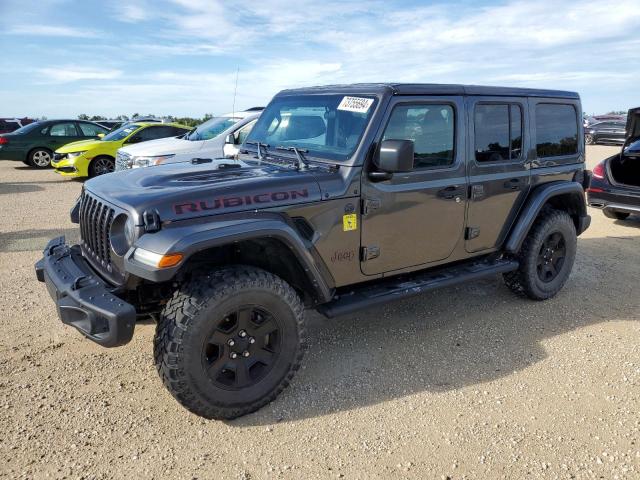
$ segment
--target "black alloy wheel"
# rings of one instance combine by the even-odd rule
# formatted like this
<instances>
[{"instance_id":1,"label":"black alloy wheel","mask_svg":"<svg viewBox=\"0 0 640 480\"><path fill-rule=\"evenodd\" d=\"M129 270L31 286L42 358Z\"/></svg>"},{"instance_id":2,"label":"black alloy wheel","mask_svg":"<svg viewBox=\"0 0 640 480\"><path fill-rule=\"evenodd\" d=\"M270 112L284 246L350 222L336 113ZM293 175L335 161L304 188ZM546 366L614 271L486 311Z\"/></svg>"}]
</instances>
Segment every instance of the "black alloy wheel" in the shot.
<instances>
[{"instance_id":1,"label":"black alloy wheel","mask_svg":"<svg viewBox=\"0 0 640 480\"><path fill-rule=\"evenodd\" d=\"M203 366L211 380L218 386L225 389L236 390L241 389L260 381L272 368L279 356L281 347L280 337L281 330L277 320L272 314L261 308L250 305L245 305L235 311L228 313L215 327L203 344L202 353Z\"/></svg>"},{"instance_id":2,"label":"black alloy wheel","mask_svg":"<svg viewBox=\"0 0 640 480\"><path fill-rule=\"evenodd\" d=\"M566 255L566 245L563 237L560 232L553 232L545 239L540 248L538 255L537 268L538 276L543 282L548 283L554 280L562 269Z\"/></svg>"}]
</instances>

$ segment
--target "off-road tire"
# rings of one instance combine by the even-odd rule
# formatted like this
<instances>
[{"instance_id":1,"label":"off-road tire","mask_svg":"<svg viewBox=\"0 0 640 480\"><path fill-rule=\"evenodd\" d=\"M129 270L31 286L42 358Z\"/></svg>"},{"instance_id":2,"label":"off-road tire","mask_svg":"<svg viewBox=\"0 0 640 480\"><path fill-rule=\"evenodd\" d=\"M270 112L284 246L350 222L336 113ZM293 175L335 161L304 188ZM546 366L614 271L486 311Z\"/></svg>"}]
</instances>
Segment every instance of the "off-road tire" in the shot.
<instances>
[{"instance_id":1,"label":"off-road tire","mask_svg":"<svg viewBox=\"0 0 640 480\"><path fill-rule=\"evenodd\" d=\"M630 215L630 213L626 212L603 210L604 215L609 218L619 220L626 220Z\"/></svg>"},{"instance_id":2,"label":"off-road tire","mask_svg":"<svg viewBox=\"0 0 640 480\"><path fill-rule=\"evenodd\" d=\"M194 274L190 280L180 285L161 313L154 341L154 359L159 374L165 386L182 405L195 414L212 419L232 419L255 411L273 401L289 384L303 357L305 342L304 307L297 293L289 284L279 277L261 269L247 266L232 266L205 273ZM270 318L277 319L282 331L278 331L280 350L270 370L260 379L244 388L230 390L223 388L208 375L203 356L208 346L206 338L219 332L220 321L225 322L232 314L226 314L247 306L263 308L271 314ZM229 355L232 348L225 346L220 356Z\"/></svg>"},{"instance_id":3,"label":"off-road tire","mask_svg":"<svg viewBox=\"0 0 640 480\"><path fill-rule=\"evenodd\" d=\"M539 215L524 241L522 246L516 258L519 262L519 269L503 274L505 284L513 291L535 300L543 300L553 297L562 289L570 274L575 258L577 246L577 239L575 225L571 217L566 212L545 207ZM566 252L564 260L555 277L547 283L541 279L538 270L538 261L545 241L556 232L562 236Z\"/></svg>"}]
</instances>

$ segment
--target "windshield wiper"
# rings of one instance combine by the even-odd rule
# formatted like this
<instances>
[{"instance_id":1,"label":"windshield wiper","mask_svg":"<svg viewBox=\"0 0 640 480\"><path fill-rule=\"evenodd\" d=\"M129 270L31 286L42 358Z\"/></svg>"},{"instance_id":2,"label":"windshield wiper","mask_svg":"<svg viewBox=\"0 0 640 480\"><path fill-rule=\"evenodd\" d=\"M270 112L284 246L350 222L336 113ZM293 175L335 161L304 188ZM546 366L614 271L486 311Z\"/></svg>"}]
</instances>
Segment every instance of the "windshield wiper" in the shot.
<instances>
[{"instance_id":1,"label":"windshield wiper","mask_svg":"<svg viewBox=\"0 0 640 480\"><path fill-rule=\"evenodd\" d=\"M308 153L308 149L301 149L294 146L287 147L285 146L278 146L275 150L287 151L291 151L295 153L297 161L296 166L297 170L300 170L302 163L305 167L309 167L309 161L304 157L303 153Z\"/></svg>"},{"instance_id":2,"label":"windshield wiper","mask_svg":"<svg viewBox=\"0 0 640 480\"><path fill-rule=\"evenodd\" d=\"M263 159L262 150L263 146L265 148L265 152L267 152L267 149L271 146L268 144L257 141L255 142L251 141L249 142L245 142L245 144L250 145L256 145L257 149L258 159L261 160Z\"/></svg>"}]
</instances>

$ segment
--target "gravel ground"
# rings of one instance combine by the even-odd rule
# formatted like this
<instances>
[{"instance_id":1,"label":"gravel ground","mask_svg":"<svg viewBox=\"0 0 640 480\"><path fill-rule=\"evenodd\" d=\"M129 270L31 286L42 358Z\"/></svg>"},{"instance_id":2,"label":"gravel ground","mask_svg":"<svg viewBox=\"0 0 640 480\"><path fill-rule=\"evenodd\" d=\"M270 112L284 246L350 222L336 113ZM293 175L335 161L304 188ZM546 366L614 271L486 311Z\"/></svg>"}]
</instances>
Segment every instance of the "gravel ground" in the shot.
<instances>
[{"instance_id":1,"label":"gravel ground","mask_svg":"<svg viewBox=\"0 0 640 480\"><path fill-rule=\"evenodd\" d=\"M514 297L497 278L435 292L331 321L309 313L311 343L302 368L291 385L275 402L258 412L231 422L206 421L187 412L165 391L155 371L152 356L153 323L139 324L132 344L116 349L102 349L59 321L44 286L35 280L33 265L47 239L61 233L78 238L67 212L81 189L81 182L62 179L50 171L35 171L15 162L1 161L0 166L0 329L0 477L12 478L199 478L224 479L379 478L640 478L640 286L640 217L614 222L594 209L592 227L580 238L577 262L567 286L554 300L538 303ZM616 151L613 147L588 147L588 166Z\"/></svg>"}]
</instances>

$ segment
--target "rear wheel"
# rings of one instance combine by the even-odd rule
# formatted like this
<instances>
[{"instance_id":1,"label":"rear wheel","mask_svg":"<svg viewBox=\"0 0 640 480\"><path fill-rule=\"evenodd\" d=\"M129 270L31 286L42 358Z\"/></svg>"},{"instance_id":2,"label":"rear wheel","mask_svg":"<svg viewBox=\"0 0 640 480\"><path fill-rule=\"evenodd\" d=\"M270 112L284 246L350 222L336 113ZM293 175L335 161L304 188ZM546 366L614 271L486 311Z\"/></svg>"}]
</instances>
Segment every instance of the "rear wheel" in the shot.
<instances>
[{"instance_id":1,"label":"rear wheel","mask_svg":"<svg viewBox=\"0 0 640 480\"><path fill-rule=\"evenodd\" d=\"M555 296L563 287L569 276L575 259L577 244L576 230L572 219L566 212L551 209L547 209L542 212L531 229L518 255L520 265L518 270L503 275L506 285L513 291L524 294L532 299L543 300Z\"/></svg>"},{"instance_id":2,"label":"rear wheel","mask_svg":"<svg viewBox=\"0 0 640 480\"><path fill-rule=\"evenodd\" d=\"M603 210L604 215L609 218L620 220L626 220L630 215L630 213L626 212Z\"/></svg>"},{"instance_id":3,"label":"rear wheel","mask_svg":"<svg viewBox=\"0 0 640 480\"><path fill-rule=\"evenodd\" d=\"M294 289L279 277L258 268L238 266L229 267L207 274L194 275L190 281L183 284L166 306L158 323L154 345L154 356L158 371L166 387L181 404L194 413L207 418L230 419L250 413L271 402L288 384L299 366L303 354L304 332L303 305Z\"/></svg>"},{"instance_id":4,"label":"rear wheel","mask_svg":"<svg viewBox=\"0 0 640 480\"><path fill-rule=\"evenodd\" d=\"M113 172L115 169L115 163L113 158L103 156L92 159L89 165L89 176L93 177Z\"/></svg>"},{"instance_id":5,"label":"rear wheel","mask_svg":"<svg viewBox=\"0 0 640 480\"><path fill-rule=\"evenodd\" d=\"M53 156L51 151L47 149L43 148L36 148L29 153L28 160L28 164L37 168L47 168L50 166Z\"/></svg>"}]
</instances>

